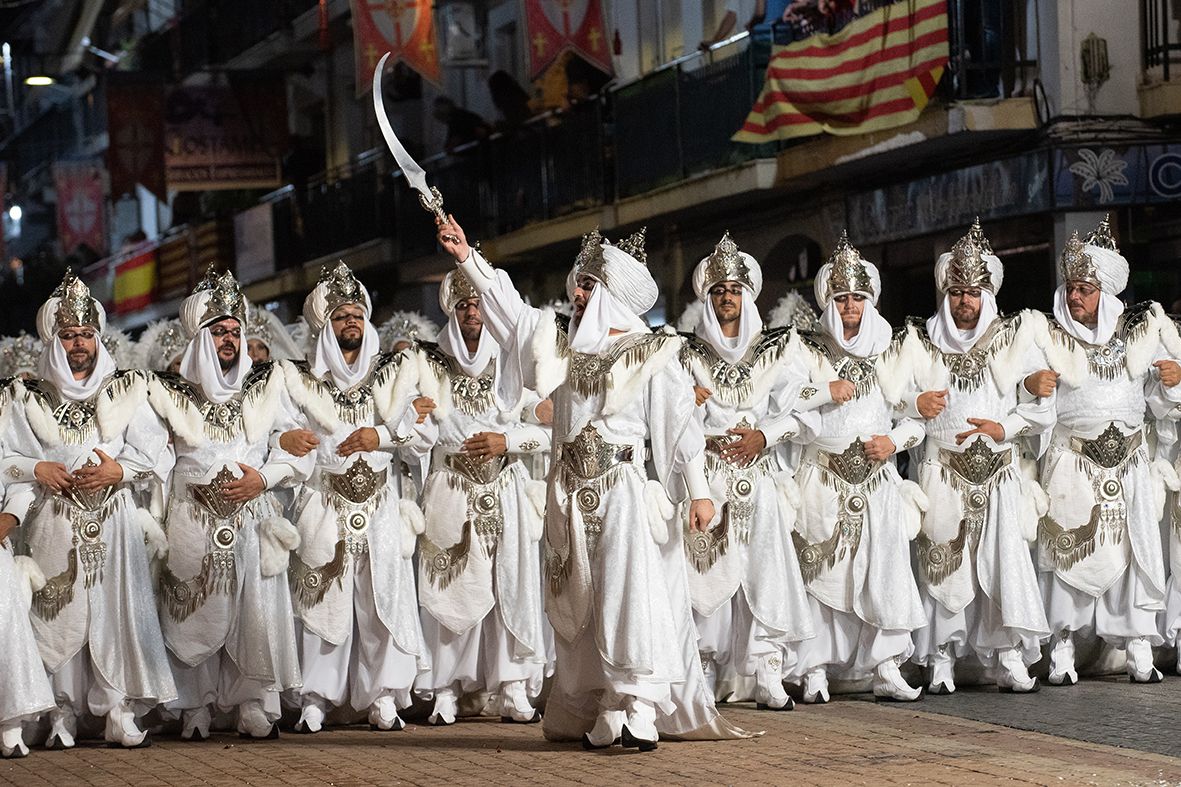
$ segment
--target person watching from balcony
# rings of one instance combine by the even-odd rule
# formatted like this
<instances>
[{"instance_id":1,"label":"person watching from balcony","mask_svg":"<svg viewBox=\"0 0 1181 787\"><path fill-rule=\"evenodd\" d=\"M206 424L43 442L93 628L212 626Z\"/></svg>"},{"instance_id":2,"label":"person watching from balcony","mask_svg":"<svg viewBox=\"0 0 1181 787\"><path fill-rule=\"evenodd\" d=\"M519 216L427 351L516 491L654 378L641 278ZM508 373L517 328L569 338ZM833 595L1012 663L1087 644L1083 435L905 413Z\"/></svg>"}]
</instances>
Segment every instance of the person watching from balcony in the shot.
<instances>
[{"instance_id":1,"label":"person watching from balcony","mask_svg":"<svg viewBox=\"0 0 1181 787\"><path fill-rule=\"evenodd\" d=\"M475 113L460 107L448 97L440 96L434 101L433 116L447 127L444 148L448 153L463 145L485 139L491 134L491 128L485 120Z\"/></svg>"},{"instance_id":2,"label":"person watching from balcony","mask_svg":"<svg viewBox=\"0 0 1181 787\"><path fill-rule=\"evenodd\" d=\"M530 94L506 71L498 70L489 77L488 86L492 102L502 117L495 125L498 130L509 130L525 124L534 114L530 104Z\"/></svg>"}]
</instances>

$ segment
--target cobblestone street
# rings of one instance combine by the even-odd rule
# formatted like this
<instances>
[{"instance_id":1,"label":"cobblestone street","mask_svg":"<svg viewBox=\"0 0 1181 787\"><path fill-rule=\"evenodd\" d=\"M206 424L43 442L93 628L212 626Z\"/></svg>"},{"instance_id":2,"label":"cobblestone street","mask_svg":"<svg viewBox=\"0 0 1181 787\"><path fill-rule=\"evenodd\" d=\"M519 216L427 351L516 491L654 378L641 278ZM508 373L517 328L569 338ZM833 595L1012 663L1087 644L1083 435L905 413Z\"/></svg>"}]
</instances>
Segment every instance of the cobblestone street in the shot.
<instances>
[{"instance_id":1,"label":"cobblestone street","mask_svg":"<svg viewBox=\"0 0 1181 787\"><path fill-rule=\"evenodd\" d=\"M638 783L791 784L1181 784L1181 743L1175 731L1181 705L1181 680L1171 677L1156 686L1132 686L1124 680L1091 680L1069 689L1046 688L1032 696L1002 695L991 689L963 690L953 697L932 697L913 705L876 704L866 695L841 696L827 706L801 707L790 713L759 712L744 704L727 707L727 716L745 728L767 730L760 739L722 743L662 743L658 751L647 754L615 748L598 753L543 741L540 726L503 725L492 719L463 720L448 729L412 724L402 733L376 733L363 726L339 728L312 737L284 733L278 741L252 742L224 733L196 745L160 735L149 750L120 751L89 741L70 753L35 750L27 759L0 763L0 781L22 786L153 784L177 786L249 784L253 785L512 784L578 783L612 785Z\"/></svg>"}]
</instances>

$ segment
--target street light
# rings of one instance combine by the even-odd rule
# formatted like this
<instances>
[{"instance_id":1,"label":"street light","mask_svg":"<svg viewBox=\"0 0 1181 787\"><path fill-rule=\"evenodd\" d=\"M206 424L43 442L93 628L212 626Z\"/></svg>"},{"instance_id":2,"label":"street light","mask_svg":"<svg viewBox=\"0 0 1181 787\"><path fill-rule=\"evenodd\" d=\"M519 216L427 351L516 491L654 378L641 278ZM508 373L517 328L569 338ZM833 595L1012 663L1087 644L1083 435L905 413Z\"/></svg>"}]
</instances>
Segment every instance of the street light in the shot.
<instances>
[{"instance_id":1,"label":"street light","mask_svg":"<svg viewBox=\"0 0 1181 787\"><path fill-rule=\"evenodd\" d=\"M19 222L23 215L23 209L18 205L15 204L8 209L8 216L12 222Z\"/></svg>"},{"instance_id":2,"label":"street light","mask_svg":"<svg viewBox=\"0 0 1181 787\"><path fill-rule=\"evenodd\" d=\"M53 77L42 75L28 76L24 81L24 85L35 87L55 85L56 81Z\"/></svg>"}]
</instances>

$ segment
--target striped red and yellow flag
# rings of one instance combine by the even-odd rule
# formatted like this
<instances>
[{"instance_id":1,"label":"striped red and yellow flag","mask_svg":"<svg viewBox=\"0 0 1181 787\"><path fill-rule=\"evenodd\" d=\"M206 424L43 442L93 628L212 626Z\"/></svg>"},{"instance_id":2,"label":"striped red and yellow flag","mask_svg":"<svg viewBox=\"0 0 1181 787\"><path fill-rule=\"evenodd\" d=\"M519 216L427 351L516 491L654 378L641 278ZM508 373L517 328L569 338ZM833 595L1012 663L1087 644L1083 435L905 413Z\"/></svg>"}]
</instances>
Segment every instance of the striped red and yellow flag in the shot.
<instances>
[{"instance_id":1,"label":"striped red and yellow flag","mask_svg":"<svg viewBox=\"0 0 1181 787\"><path fill-rule=\"evenodd\" d=\"M142 309L154 301L156 285L156 249L152 249L136 255L118 264L115 269L114 286L114 304L116 314L125 314Z\"/></svg>"},{"instance_id":2,"label":"striped red and yellow flag","mask_svg":"<svg viewBox=\"0 0 1181 787\"><path fill-rule=\"evenodd\" d=\"M946 0L908 0L890 4L855 20L836 33L815 35L775 49L768 67L765 85L741 130L732 139L737 142L758 143L818 134L851 135L900 126L915 121L930 100L948 62L948 22Z\"/></svg>"}]
</instances>

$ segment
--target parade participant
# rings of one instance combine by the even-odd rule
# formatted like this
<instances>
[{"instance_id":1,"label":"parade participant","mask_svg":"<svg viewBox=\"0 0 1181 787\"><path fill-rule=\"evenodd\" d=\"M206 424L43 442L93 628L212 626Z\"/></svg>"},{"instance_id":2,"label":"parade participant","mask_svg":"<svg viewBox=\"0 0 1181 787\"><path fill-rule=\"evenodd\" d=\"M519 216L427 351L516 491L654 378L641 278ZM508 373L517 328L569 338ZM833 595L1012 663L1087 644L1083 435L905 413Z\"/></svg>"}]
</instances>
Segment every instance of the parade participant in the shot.
<instances>
[{"instance_id":1,"label":"parade participant","mask_svg":"<svg viewBox=\"0 0 1181 787\"><path fill-rule=\"evenodd\" d=\"M434 342L439 338L440 328L419 312L397 311L392 314L378 329L382 351L398 353L410 346L417 341Z\"/></svg>"},{"instance_id":2,"label":"parade participant","mask_svg":"<svg viewBox=\"0 0 1181 787\"><path fill-rule=\"evenodd\" d=\"M907 327L906 352L913 353L918 415L925 419L926 437L917 474L929 502L916 549L928 626L916 633L916 662L930 666L929 694L953 693L955 659L974 654L984 666L996 669L996 682L1001 691L1036 692L1039 682L1028 674L1028 667L1041 658L1040 643L1049 633L1029 544L1036 540L1038 518L1045 513L1045 501L1032 468L1023 474L1019 437L1042 433L1053 426L1053 377L1024 379L1045 366L1031 317L998 315L996 296L1003 280L1003 266L977 224L937 261L934 271L939 300L938 312L924 324L913 322Z\"/></svg>"},{"instance_id":3,"label":"parade participant","mask_svg":"<svg viewBox=\"0 0 1181 787\"><path fill-rule=\"evenodd\" d=\"M268 489L300 481L297 459L270 445L271 436L295 427L282 370L270 363L252 363L241 350L248 305L231 273L217 274L211 269L181 306L181 323L189 341L181 359L180 374L159 373L153 377L149 401L171 431L175 465L165 517L169 551L160 572L160 614L180 697L172 706L182 710L182 739L201 740L208 738L213 710L237 711L237 731L247 737L276 737L280 692L301 685L287 573L288 551L298 543L298 532L282 515Z\"/></svg>"},{"instance_id":4,"label":"parade participant","mask_svg":"<svg viewBox=\"0 0 1181 787\"><path fill-rule=\"evenodd\" d=\"M760 709L790 710L794 703L782 687L790 645L812 636L812 616L790 536L799 492L774 453L774 445L788 441L809 442L821 427L818 413L799 414L793 409L809 380L798 339L791 328L765 331L755 301L762 288L762 270L755 258L742 253L727 232L710 255L700 261L693 274L693 290L705 308L693 336L687 337L681 358L694 380L705 431L706 469L712 497L723 505L720 524L705 533L685 533L689 586L700 640L698 645L707 682L712 688L719 673L755 679L755 700Z\"/></svg>"},{"instance_id":5,"label":"parade participant","mask_svg":"<svg viewBox=\"0 0 1181 787\"><path fill-rule=\"evenodd\" d=\"M1076 231L1068 240L1059 260L1060 284L1055 293L1053 315L1039 337L1051 375L1056 377L1056 424L1043 465L1042 483L1049 498L1049 511L1041 520L1039 535L1039 577L1052 636L1049 682L1056 685L1076 683L1075 635L1095 635L1127 653L1126 671L1133 682L1158 682L1162 675L1153 665L1152 646L1162 644L1156 618L1165 606L1165 568L1160 529L1167 467L1151 466L1144 433L1146 404L1155 413L1165 413L1181 401L1181 367L1175 361L1181 347L1174 325L1154 301L1125 309L1118 296L1128 284L1129 269L1105 219L1081 242Z\"/></svg>"},{"instance_id":6,"label":"parade participant","mask_svg":"<svg viewBox=\"0 0 1181 787\"><path fill-rule=\"evenodd\" d=\"M144 331L136 345L137 368L147 371L165 371L178 374L181 357L188 343L179 319L174 318L151 323Z\"/></svg>"},{"instance_id":7,"label":"parade participant","mask_svg":"<svg viewBox=\"0 0 1181 787\"><path fill-rule=\"evenodd\" d=\"M303 312L314 339L308 362L283 362L290 396L305 418L307 428L286 432L280 443L292 455L314 454L315 468L295 505L301 544L291 560L291 588L300 629L303 678L299 732L319 732L329 707L349 704L357 711L366 710L373 729L400 730L405 726L397 711L410 705L414 680L430 666L418 612L412 556L416 538L423 530L422 515L413 501L401 497L396 450L413 439L415 416L409 405L416 380L411 374L403 392L394 385L404 357L379 353L376 328L369 322L372 306L368 292L343 262L323 270L318 284L305 300Z\"/></svg>"},{"instance_id":8,"label":"parade participant","mask_svg":"<svg viewBox=\"0 0 1181 787\"><path fill-rule=\"evenodd\" d=\"M156 555L167 549L158 523L133 503L132 484L149 477L163 478L169 470L168 435L148 403L148 383L141 373L118 370L99 337L105 325L105 311L83 283L69 272L37 315L38 330L45 345L39 365L40 379L24 382L25 395L15 400L5 439L4 476L13 483L35 483L38 499L24 523L26 547L47 580L34 595L32 621L41 656L50 675L58 706L52 711L47 747L73 747L77 716L87 711L106 718L105 740L129 748L150 743L135 717L177 696L157 615L145 535Z\"/></svg>"},{"instance_id":9,"label":"parade participant","mask_svg":"<svg viewBox=\"0 0 1181 787\"><path fill-rule=\"evenodd\" d=\"M284 360L296 360L304 357L286 328L274 313L253 303L248 304L245 326L247 356L255 363Z\"/></svg>"},{"instance_id":10,"label":"parade participant","mask_svg":"<svg viewBox=\"0 0 1181 787\"><path fill-rule=\"evenodd\" d=\"M924 625L922 607L911 569L908 542L917 535L925 500L917 486L899 476L893 455L919 444L923 428L912 420L893 421L893 407L905 386L906 370L897 357L890 326L876 309L882 286L877 267L862 257L843 233L835 249L815 278L816 301L822 308L819 333L805 335L812 383L800 392L802 402L820 411L823 425L817 438L805 448L797 476L801 501L794 540L811 607L815 637L799 644L793 677L803 678L803 701L820 704L830 699L829 674L853 680L873 675L872 691L878 699L916 701L922 692L906 683L898 668L913 652L911 633Z\"/></svg>"},{"instance_id":11,"label":"parade participant","mask_svg":"<svg viewBox=\"0 0 1181 787\"><path fill-rule=\"evenodd\" d=\"M545 660L539 548L545 485L532 481L519 456L549 449L549 431L521 421L521 408L502 410L494 393L501 364L499 348L483 326L479 295L460 271L452 270L439 288L440 307L449 317L438 344L419 340L415 349L420 363L419 390L438 404L431 416L439 428L423 499L427 527L420 540L418 589L424 630L430 648L435 702L430 721L438 726L454 722L461 694L482 690L497 692L501 720L527 723L541 720L529 700L541 692Z\"/></svg>"},{"instance_id":12,"label":"parade participant","mask_svg":"<svg viewBox=\"0 0 1181 787\"><path fill-rule=\"evenodd\" d=\"M704 471L704 436L697 421L690 377L676 361L681 343L675 335L651 332L641 316L655 304L659 290L645 264L641 233L614 247L595 231L587 236L566 284L576 312L568 327L552 313L527 306L504 272L494 270L466 240L454 218L439 223L439 240L480 294L483 321L505 356L497 383L502 402L519 402L524 386L554 399L554 468L550 476L545 526L546 610L555 632L557 667L543 722L549 740L581 740L590 748L621 744L654 750L659 734L702 739L744 735L720 717L702 675L687 588L680 530L670 500L690 499L688 517L692 530L704 531L716 517ZM644 468L646 440L658 480L648 478Z\"/></svg>"},{"instance_id":13,"label":"parade participant","mask_svg":"<svg viewBox=\"0 0 1181 787\"><path fill-rule=\"evenodd\" d=\"M0 513L0 633L4 646L0 651L0 675L4 676L4 689L0 693L0 759L27 757L29 750L23 738L23 724L36 720L39 715L56 707L53 692L36 644L29 617L32 593L44 587L45 577L30 557L16 555L20 523L17 516L6 511ZM33 494L29 484L18 484L4 491L5 509L27 510ZM0 434L3 434L17 383L6 381L0 384Z\"/></svg>"},{"instance_id":14,"label":"parade participant","mask_svg":"<svg viewBox=\"0 0 1181 787\"><path fill-rule=\"evenodd\" d=\"M37 336L22 333L14 337L3 337L0 341L0 378L16 378L25 379L36 377L39 360L43 349L43 344Z\"/></svg>"}]
</instances>

